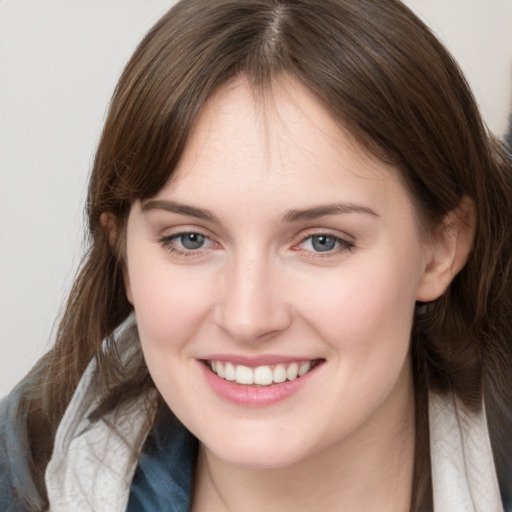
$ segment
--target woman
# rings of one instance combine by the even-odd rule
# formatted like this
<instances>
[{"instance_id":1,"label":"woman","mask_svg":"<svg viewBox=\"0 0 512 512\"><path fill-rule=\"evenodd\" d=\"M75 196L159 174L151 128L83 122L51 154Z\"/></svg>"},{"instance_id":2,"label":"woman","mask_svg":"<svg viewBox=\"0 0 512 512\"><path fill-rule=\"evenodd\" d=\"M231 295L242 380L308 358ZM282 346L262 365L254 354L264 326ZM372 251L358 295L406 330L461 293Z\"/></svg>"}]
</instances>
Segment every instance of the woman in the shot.
<instances>
[{"instance_id":1,"label":"woman","mask_svg":"<svg viewBox=\"0 0 512 512\"><path fill-rule=\"evenodd\" d=\"M128 64L116 89L94 164L87 205L91 243L68 302L53 348L2 405L2 497L12 510L318 510L509 510L512 506L510 385L510 215L512 172L501 145L486 131L465 81L444 48L409 10L395 0L209 1L180 1L147 35Z\"/></svg>"}]
</instances>

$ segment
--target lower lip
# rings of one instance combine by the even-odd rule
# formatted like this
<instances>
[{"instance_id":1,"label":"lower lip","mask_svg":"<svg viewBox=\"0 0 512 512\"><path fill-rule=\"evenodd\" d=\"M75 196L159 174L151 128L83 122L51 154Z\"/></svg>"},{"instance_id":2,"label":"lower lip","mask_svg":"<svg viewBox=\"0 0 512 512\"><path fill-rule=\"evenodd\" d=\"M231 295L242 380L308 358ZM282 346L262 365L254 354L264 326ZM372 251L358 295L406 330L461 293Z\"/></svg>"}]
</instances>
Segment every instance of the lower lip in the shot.
<instances>
[{"instance_id":1,"label":"lower lip","mask_svg":"<svg viewBox=\"0 0 512 512\"><path fill-rule=\"evenodd\" d=\"M248 407L261 407L271 405L282 401L290 397L295 394L308 383L323 363L318 364L314 368L304 375L292 381L287 381L266 386L246 385L239 384L233 381L228 381L219 377L218 375L211 371L203 361L198 361L207 382L215 393L224 399L235 404Z\"/></svg>"}]
</instances>

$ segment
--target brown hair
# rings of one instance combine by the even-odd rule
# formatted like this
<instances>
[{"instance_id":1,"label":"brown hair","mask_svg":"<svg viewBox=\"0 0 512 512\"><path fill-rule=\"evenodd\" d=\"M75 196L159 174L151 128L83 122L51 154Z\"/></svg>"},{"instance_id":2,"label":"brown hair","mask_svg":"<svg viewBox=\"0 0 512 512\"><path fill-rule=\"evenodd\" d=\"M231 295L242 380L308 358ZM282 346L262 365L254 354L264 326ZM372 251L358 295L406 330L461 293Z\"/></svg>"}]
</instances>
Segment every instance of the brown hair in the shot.
<instances>
[{"instance_id":1,"label":"brown hair","mask_svg":"<svg viewBox=\"0 0 512 512\"><path fill-rule=\"evenodd\" d=\"M140 352L135 371L124 375L114 343L108 343L113 330L131 313L122 281L122 247L112 248L99 217L106 211L116 219L118 233L122 233L132 202L155 195L166 183L180 159L197 115L214 92L238 75L245 75L257 91L270 90L274 79L281 74L291 75L310 89L340 123L347 128L369 152L397 169L410 191L422 218L435 226L467 196L475 202L477 217L476 236L469 260L441 299L418 308L413 330L411 346L415 376L417 432L413 511L431 503L427 418L425 408L427 388L454 393L469 407L479 408L484 388L491 430L502 431L498 419L510 414L511 395L507 371L511 361L511 297L510 274L512 174L501 145L486 131L468 87L453 59L421 21L396 0L186 0L173 7L144 38L126 67L117 86L96 155L90 181L87 205L90 243L61 321L54 347L34 371L31 392L26 405L29 426L46 425L47 439L34 445L34 476L44 501L45 494L43 477L58 423L88 362L95 356L98 361L98 379L106 398L99 415L153 386Z\"/></svg>"}]
</instances>

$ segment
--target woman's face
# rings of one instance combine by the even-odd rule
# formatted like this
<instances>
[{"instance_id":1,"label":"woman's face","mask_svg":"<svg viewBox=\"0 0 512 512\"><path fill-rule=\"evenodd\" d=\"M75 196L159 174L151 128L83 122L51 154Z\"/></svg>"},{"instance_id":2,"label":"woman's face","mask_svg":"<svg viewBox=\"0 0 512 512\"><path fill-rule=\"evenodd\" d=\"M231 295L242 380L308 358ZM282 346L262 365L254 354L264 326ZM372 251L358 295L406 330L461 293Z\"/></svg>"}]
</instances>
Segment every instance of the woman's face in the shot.
<instances>
[{"instance_id":1,"label":"woman's face","mask_svg":"<svg viewBox=\"0 0 512 512\"><path fill-rule=\"evenodd\" d=\"M242 78L220 91L203 110L174 179L153 198L134 204L128 220L126 283L128 297L134 306L142 347L151 376L168 405L212 454L230 463L253 467L283 467L329 449L347 450L350 445L378 439L383 431L394 430L413 410L409 347L414 305L427 267L428 251L422 240L413 205L396 172L368 157L346 132L342 131L308 91L292 80L283 81L265 106L255 104L254 94Z\"/></svg>"}]
</instances>

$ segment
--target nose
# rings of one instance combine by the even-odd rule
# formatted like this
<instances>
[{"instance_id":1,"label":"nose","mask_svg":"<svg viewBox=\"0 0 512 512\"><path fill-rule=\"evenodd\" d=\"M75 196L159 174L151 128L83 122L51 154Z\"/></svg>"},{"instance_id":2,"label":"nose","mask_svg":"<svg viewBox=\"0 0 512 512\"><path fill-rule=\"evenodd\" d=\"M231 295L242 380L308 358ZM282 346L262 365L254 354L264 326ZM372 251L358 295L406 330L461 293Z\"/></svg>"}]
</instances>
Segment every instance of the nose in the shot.
<instances>
[{"instance_id":1,"label":"nose","mask_svg":"<svg viewBox=\"0 0 512 512\"><path fill-rule=\"evenodd\" d=\"M217 325L236 341L243 342L262 341L273 337L286 330L291 324L293 316L292 308L285 299L282 279L278 278L278 270L271 265L266 258L245 254L237 258L228 270L221 297L216 310L216 319Z\"/></svg>"}]
</instances>

